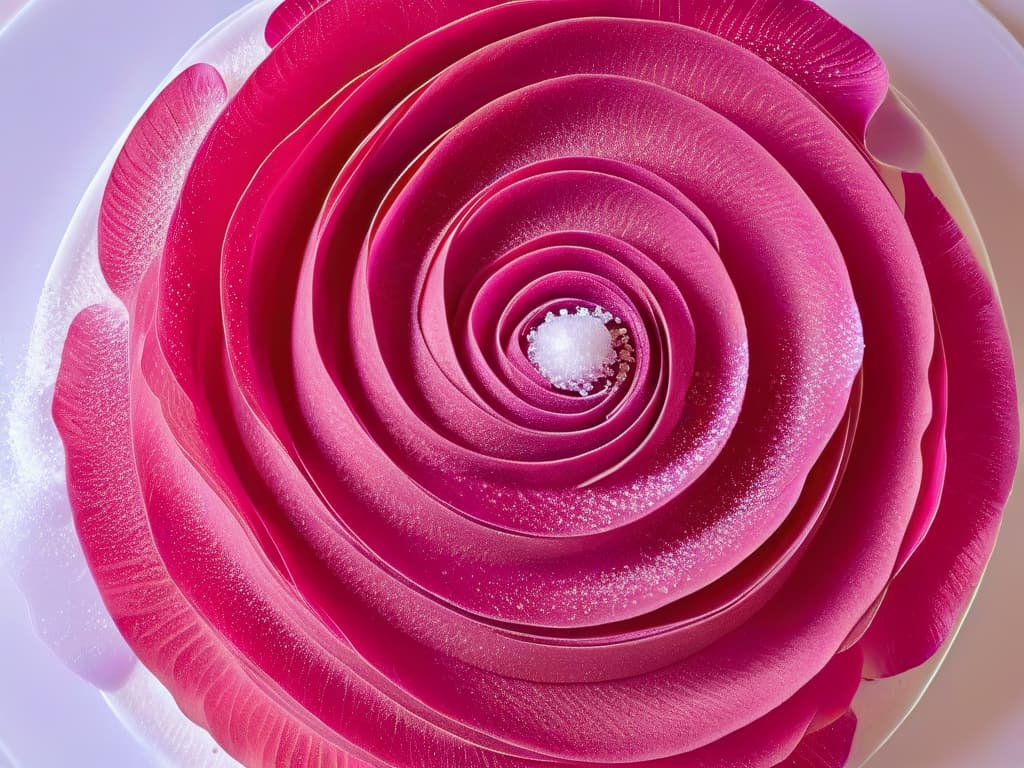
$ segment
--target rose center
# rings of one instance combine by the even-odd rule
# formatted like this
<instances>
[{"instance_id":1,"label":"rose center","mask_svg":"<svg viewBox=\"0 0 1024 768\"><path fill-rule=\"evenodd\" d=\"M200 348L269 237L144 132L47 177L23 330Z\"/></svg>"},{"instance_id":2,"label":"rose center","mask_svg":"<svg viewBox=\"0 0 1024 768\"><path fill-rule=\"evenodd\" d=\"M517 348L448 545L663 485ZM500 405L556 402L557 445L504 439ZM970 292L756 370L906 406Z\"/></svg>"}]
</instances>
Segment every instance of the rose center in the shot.
<instances>
[{"instance_id":1,"label":"rose center","mask_svg":"<svg viewBox=\"0 0 1024 768\"><path fill-rule=\"evenodd\" d=\"M543 321L527 334L527 356L542 376L556 389L588 396L597 389L609 389L625 380L634 359L634 350L627 330L618 319L599 307L592 309L577 306L574 313L565 308L556 313L548 312Z\"/></svg>"}]
</instances>

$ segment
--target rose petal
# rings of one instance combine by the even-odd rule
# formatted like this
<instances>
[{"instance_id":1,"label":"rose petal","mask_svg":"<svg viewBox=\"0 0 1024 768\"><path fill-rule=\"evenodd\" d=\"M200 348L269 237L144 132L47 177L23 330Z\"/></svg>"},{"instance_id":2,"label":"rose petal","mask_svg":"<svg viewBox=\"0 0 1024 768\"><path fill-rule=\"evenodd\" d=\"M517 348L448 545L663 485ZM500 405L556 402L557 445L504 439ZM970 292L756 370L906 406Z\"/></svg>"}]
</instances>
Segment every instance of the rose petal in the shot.
<instances>
[{"instance_id":1,"label":"rose petal","mask_svg":"<svg viewBox=\"0 0 1024 768\"><path fill-rule=\"evenodd\" d=\"M160 257L168 224L190 164L209 127L227 99L226 87L217 70L207 65L197 64L183 71L160 93L132 129L111 171L101 206L97 233L100 265L111 289L124 301L129 302L152 259Z\"/></svg>"},{"instance_id":2,"label":"rose petal","mask_svg":"<svg viewBox=\"0 0 1024 768\"><path fill-rule=\"evenodd\" d=\"M831 724L806 736L791 756L777 766L779 768L843 768L847 763L851 750L857 723L856 716L850 711Z\"/></svg>"},{"instance_id":3,"label":"rose petal","mask_svg":"<svg viewBox=\"0 0 1024 768\"><path fill-rule=\"evenodd\" d=\"M867 659L867 670L872 677L891 676L916 666L934 654L955 625L975 591L994 544L1002 509L1010 491L1016 465L1019 437L1015 379L1011 349L999 304L993 289L958 228L919 176L905 173L907 218L921 251L930 286L947 361L948 391L948 416L946 428L947 468L936 519L915 553L892 584L862 643Z\"/></svg>"}]
</instances>

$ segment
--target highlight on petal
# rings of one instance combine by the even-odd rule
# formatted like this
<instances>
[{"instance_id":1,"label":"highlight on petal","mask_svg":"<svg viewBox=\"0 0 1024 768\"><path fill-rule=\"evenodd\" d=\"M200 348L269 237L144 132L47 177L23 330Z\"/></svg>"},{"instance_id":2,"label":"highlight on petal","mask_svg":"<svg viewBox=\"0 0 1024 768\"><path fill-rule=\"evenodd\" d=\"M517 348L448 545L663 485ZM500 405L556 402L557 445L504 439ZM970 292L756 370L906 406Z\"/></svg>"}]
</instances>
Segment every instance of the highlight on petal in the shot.
<instances>
[{"instance_id":1,"label":"highlight on petal","mask_svg":"<svg viewBox=\"0 0 1024 768\"><path fill-rule=\"evenodd\" d=\"M276 46L291 30L319 8L330 0L284 0L277 7L268 19L265 32L266 42L272 47Z\"/></svg>"},{"instance_id":2,"label":"highlight on petal","mask_svg":"<svg viewBox=\"0 0 1024 768\"><path fill-rule=\"evenodd\" d=\"M150 262L160 256L168 224L187 171L209 126L228 98L225 85L217 70L209 65L196 64L179 74L156 98L132 129L110 173L100 211L98 230L99 262L111 289L123 300L129 301Z\"/></svg>"},{"instance_id":3,"label":"highlight on petal","mask_svg":"<svg viewBox=\"0 0 1024 768\"><path fill-rule=\"evenodd\" d=\"M869 121L888 91L889 77L883 61L869 45L810 0L738 0L720 4L712 0L695 0L681 4L680 20L749 49L802 87L821 104L822 108L856 138L862 140Z\"/></svg>"}]
</instances>

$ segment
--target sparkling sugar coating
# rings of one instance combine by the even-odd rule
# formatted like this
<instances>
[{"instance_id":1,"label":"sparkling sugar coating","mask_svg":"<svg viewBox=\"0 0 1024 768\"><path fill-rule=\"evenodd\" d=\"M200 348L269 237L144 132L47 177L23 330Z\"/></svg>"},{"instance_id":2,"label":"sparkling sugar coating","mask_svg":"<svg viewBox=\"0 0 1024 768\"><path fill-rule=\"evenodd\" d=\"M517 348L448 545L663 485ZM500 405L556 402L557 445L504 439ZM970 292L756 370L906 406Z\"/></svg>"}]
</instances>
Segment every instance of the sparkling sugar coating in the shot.
<instances>
[{"instance_id":1,"label":"sparkling sugar coating","mask_svg":"<svg viewBox=\"0 0 1024 768\"><path fill-rule=\"evenodd\" d=\"M557 314L548 311L543 322L527 334L528 358L554 388L583 395L590 395L600 382L604 388L610 388L614 381L623 379L632 359L632 348L625 328L609 327L615 320L612 315L599 307L592 310L578 306L573 314L564 308Z\"/></svg>"}]
</instances>

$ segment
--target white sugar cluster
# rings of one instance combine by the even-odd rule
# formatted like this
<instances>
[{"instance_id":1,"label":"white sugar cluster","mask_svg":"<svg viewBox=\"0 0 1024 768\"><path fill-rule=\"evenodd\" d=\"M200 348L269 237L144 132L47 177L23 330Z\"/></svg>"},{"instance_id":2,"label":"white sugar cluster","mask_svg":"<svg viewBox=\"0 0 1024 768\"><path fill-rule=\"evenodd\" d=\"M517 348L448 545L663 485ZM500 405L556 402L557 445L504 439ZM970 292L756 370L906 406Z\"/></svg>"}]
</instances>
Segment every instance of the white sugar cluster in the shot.
<instances>
[{"instance_id":1,"label":"white sugar cluster","mask_svg":"<svg viewBox=\"0 0 1024 768\"><path fill-rule=\"evenodd\" d=\"M553 388L582 395L591 394L600 383L606 389L625 380L630 364L633 360L633 348L626 330L620 320L601 308L576 307L575 313L563 308L558 314L548 311L543 322L529 332L527 353L530 360Z\"/></svg>"}]
</instances>

